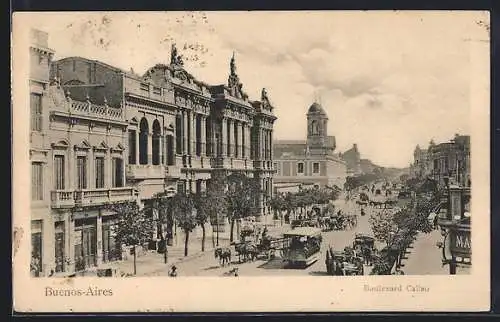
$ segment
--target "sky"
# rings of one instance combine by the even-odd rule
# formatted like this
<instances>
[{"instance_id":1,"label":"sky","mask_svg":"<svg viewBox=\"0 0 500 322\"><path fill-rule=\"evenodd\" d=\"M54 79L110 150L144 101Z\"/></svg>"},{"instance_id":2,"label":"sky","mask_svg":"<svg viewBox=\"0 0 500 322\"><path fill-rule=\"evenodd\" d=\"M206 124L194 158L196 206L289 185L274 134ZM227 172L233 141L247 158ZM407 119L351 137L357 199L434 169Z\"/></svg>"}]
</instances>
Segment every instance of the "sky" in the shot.
<instances>
[{"instance_id":1,"label":"sky","mask_svg":"<svg viewBox=\"0 0 500 322\"><path fill-rule=\"evenodd\" d=\"M470 96L472 66L470 51L471 40L488 39L488 32L482 22L488 23L488 17L479 13L455 12L311 12L236 12L48 13L25 13L23 25L49 32L49 47L56 51L55 59L76 56L99 60L128 71L132 70L141 75L149 68L158 63L169 64L171 43L175 42L184 59L186 70L200 80L213 84L226 83L229 71L229 61L234 51L236 59L237 72L245 90L252 99L259 100L262 87L266 88L278 120L275 124L274 139L306 139L306 110L315 100L321 103L329 117L328 134L336 136L337 152L343 152L357 143L362 158L367 158L382 166L407 167L412 160L415 145L426 147L431 139L437 142L449 141L455 133L470 134L471 113Z\"/></svg>"}]
</instances>

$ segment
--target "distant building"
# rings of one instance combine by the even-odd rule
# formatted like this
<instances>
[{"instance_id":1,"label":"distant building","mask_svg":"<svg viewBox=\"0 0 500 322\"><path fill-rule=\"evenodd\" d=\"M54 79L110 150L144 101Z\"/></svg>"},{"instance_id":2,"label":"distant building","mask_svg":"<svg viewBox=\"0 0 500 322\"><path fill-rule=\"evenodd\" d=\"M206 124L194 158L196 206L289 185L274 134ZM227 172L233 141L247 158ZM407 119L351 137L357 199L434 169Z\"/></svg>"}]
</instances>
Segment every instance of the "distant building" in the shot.
<instances>
[{"instance_id":1,"label":"distant building","mask_svg":"<svg viewBox=\"0 0 500 322\"><path fill-rule=\"evenodd\" d=\"M437 181L440 186L445 186L445 179L449 179L450 184L458 185L462 187L470 187L470 136L456 134L454 138L447 142L435 144L431 139L428 149L422 149L417 145L414 154L414 160L411 166L411 176L416 177L429 177Z\"/></svg>"},{"instance_id":2,"label":"distant building","mask_svg":"<svg viewBox=\"0 0 500 322\"><path fill-rule=\"evenodd\" d=\"M417 177L421 177L426 176L430 174L429 159L428 149L423 149L418 145L417 145L414 151L414 161L410 168L411 174L412 176Z\"/></svg>"},{"instance_id":3,"label":"distant building","mask_svg":"<svg viewBox=\"0 0 500 322\"><path fill-rule=\"evenodd\" d=\"M342 159L346 162L348 174L351 175L358 175L362 173L361 162L360 153L358 149L357 144L353 144L352 148L346 151L341 155Z\"/></svg>"},{"instance_id":4,"label":"distant building","mask_svg":"<svg viewBox=\"0 0 500 322\"><path fill-rule=\"evenodd\" d=\"M305 141L301 140L278 140L274 142L274 160L276 171L274 179L276 188L285 187L290 187L290 184L301 184L308 185L313 184L318 186L343 187L347 173L346 163L335 153L336 143L334 136L329 136L327 131L328 121L328 117L322 106L317 103L313 103L310 107L307 113L307 138Z\"/></svg>"},{"instance_id":5,"label":"distant building","mask_svg":"<svg viewBox=\"0 0 500 322\"><path fill-rule=\"evenodd\" d=\"M372 174L377 169L379 169L380 168L371 161L372 160L366 159L360 159L360 161L359 163L361 172L365 174Z\"/></svg>"}]
</instances>

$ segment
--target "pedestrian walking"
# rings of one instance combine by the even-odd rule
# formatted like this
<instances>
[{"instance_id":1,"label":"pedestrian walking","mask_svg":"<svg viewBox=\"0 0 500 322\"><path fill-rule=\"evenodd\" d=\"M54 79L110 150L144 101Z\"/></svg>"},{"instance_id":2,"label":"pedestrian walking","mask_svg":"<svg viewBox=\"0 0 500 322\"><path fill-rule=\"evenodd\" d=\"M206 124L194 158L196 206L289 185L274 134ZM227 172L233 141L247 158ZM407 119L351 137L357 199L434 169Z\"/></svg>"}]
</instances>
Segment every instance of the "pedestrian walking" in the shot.
<instances>
[{"instance_id":1,"label":"pedestrian walking","mask_svg":"<svg viewBox=\"0 0 500 322\"><path fill-rule=\"evenodd\" d=\"M169 274L170 277L177 277L177 269L175 265L172 265L172 266L168 274Z\"/></svg>"}]
</instances>

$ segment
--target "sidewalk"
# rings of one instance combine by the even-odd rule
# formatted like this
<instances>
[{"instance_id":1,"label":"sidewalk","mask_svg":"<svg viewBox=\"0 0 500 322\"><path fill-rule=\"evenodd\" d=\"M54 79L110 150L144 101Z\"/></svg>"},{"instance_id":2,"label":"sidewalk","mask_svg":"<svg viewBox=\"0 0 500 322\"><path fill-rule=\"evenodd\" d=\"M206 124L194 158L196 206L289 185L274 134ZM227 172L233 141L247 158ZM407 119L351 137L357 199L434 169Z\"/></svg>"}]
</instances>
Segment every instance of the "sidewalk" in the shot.
<instances>
[{"instance_id":1,"label":"sidewalk","mask_svg":"<svg viewBox=\"0 0 500 322\"><path fill-rule=\"evenodd\" d=\"M172 265L187 262L201 257L208 254L211 256L214 249L212 241L212 231L207 229L205 243L205 251L201 252L201 232L196 230L190 234L188 249L188 256L184 256L184 234L178 231L174 241L173 245L168 247L168 257L166 265L164 262L164 254L160 254L155 251L146 251L145 254L137 256L136 260L137 276L141 276L154 275L160 272L168 270ZM133 274L133 255L128 255L127 259L106 264L106 266L115 269L119 272L127 274ZM268 226L268 231L271 236L279 236L285 231L290 230L289 225L281 226ZM229 246L229 230L223 233L219 233L219 246ZM236 241L237 238L235 228L234 235Z\"/></svg>"},{"instance_id":2,"label":"sidewalk","mask_svg":"<svg viewBox=\"0 0 500 322\"><path fill-rule=\"evenodd\" d=\"M438 230L435 230L428 234L420 233L413 245L413 248L409 248L410 253L407 254L407 258L402 261L403 265L402 269L406 275L449 275L449 270L448 266L442 266L442 250L437 247L435 243L442 241L442 236Z\"/></svg>"}]
</instances>

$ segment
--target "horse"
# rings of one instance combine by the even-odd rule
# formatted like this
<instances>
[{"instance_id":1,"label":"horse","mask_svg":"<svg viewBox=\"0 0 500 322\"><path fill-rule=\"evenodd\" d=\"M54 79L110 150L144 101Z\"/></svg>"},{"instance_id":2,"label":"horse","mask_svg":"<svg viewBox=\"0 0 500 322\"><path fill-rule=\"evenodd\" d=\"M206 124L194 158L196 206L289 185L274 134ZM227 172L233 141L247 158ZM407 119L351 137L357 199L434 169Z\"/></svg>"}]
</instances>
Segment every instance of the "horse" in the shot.
<instances>
[{"instance_id":1,"label":"horse","mask_svg":"<svg viewBox=\"0 0 500 322\"><path fill-rule=\"evenodd\" d=\"M245 261L249 260L254 261L257 257L258 253L258 249L256 245L249 243L242 243L238 244L235 244L235 249L238 254L240 264L241 262L241 257L243 254L243 260Z\"/></svg>"},{"instance_id":2,"label":"horse","mask_svg":"<svg viewBox=\"0 0 500 322\"><path fill-rule=\"evenodd\" d=\"M364 246L361 251L362 252L362 256L364 260L364 264L370 266L372 265L372 261L373 253L372 249L370 247Z\"/></svg>"},{"instance_id":3,"label":"horse","mask_svg":"<svg viewBox=\"0 0 500 322\"><path fill-rule=\"evenodd\" d=\"M216 259L218 258L221 266L225 266L225 264L228 264L228 266L231 262L231 251L229 248L225 247L223 248L219 247L214 250L214 255Z\"/></svg>"}]
</instances>

